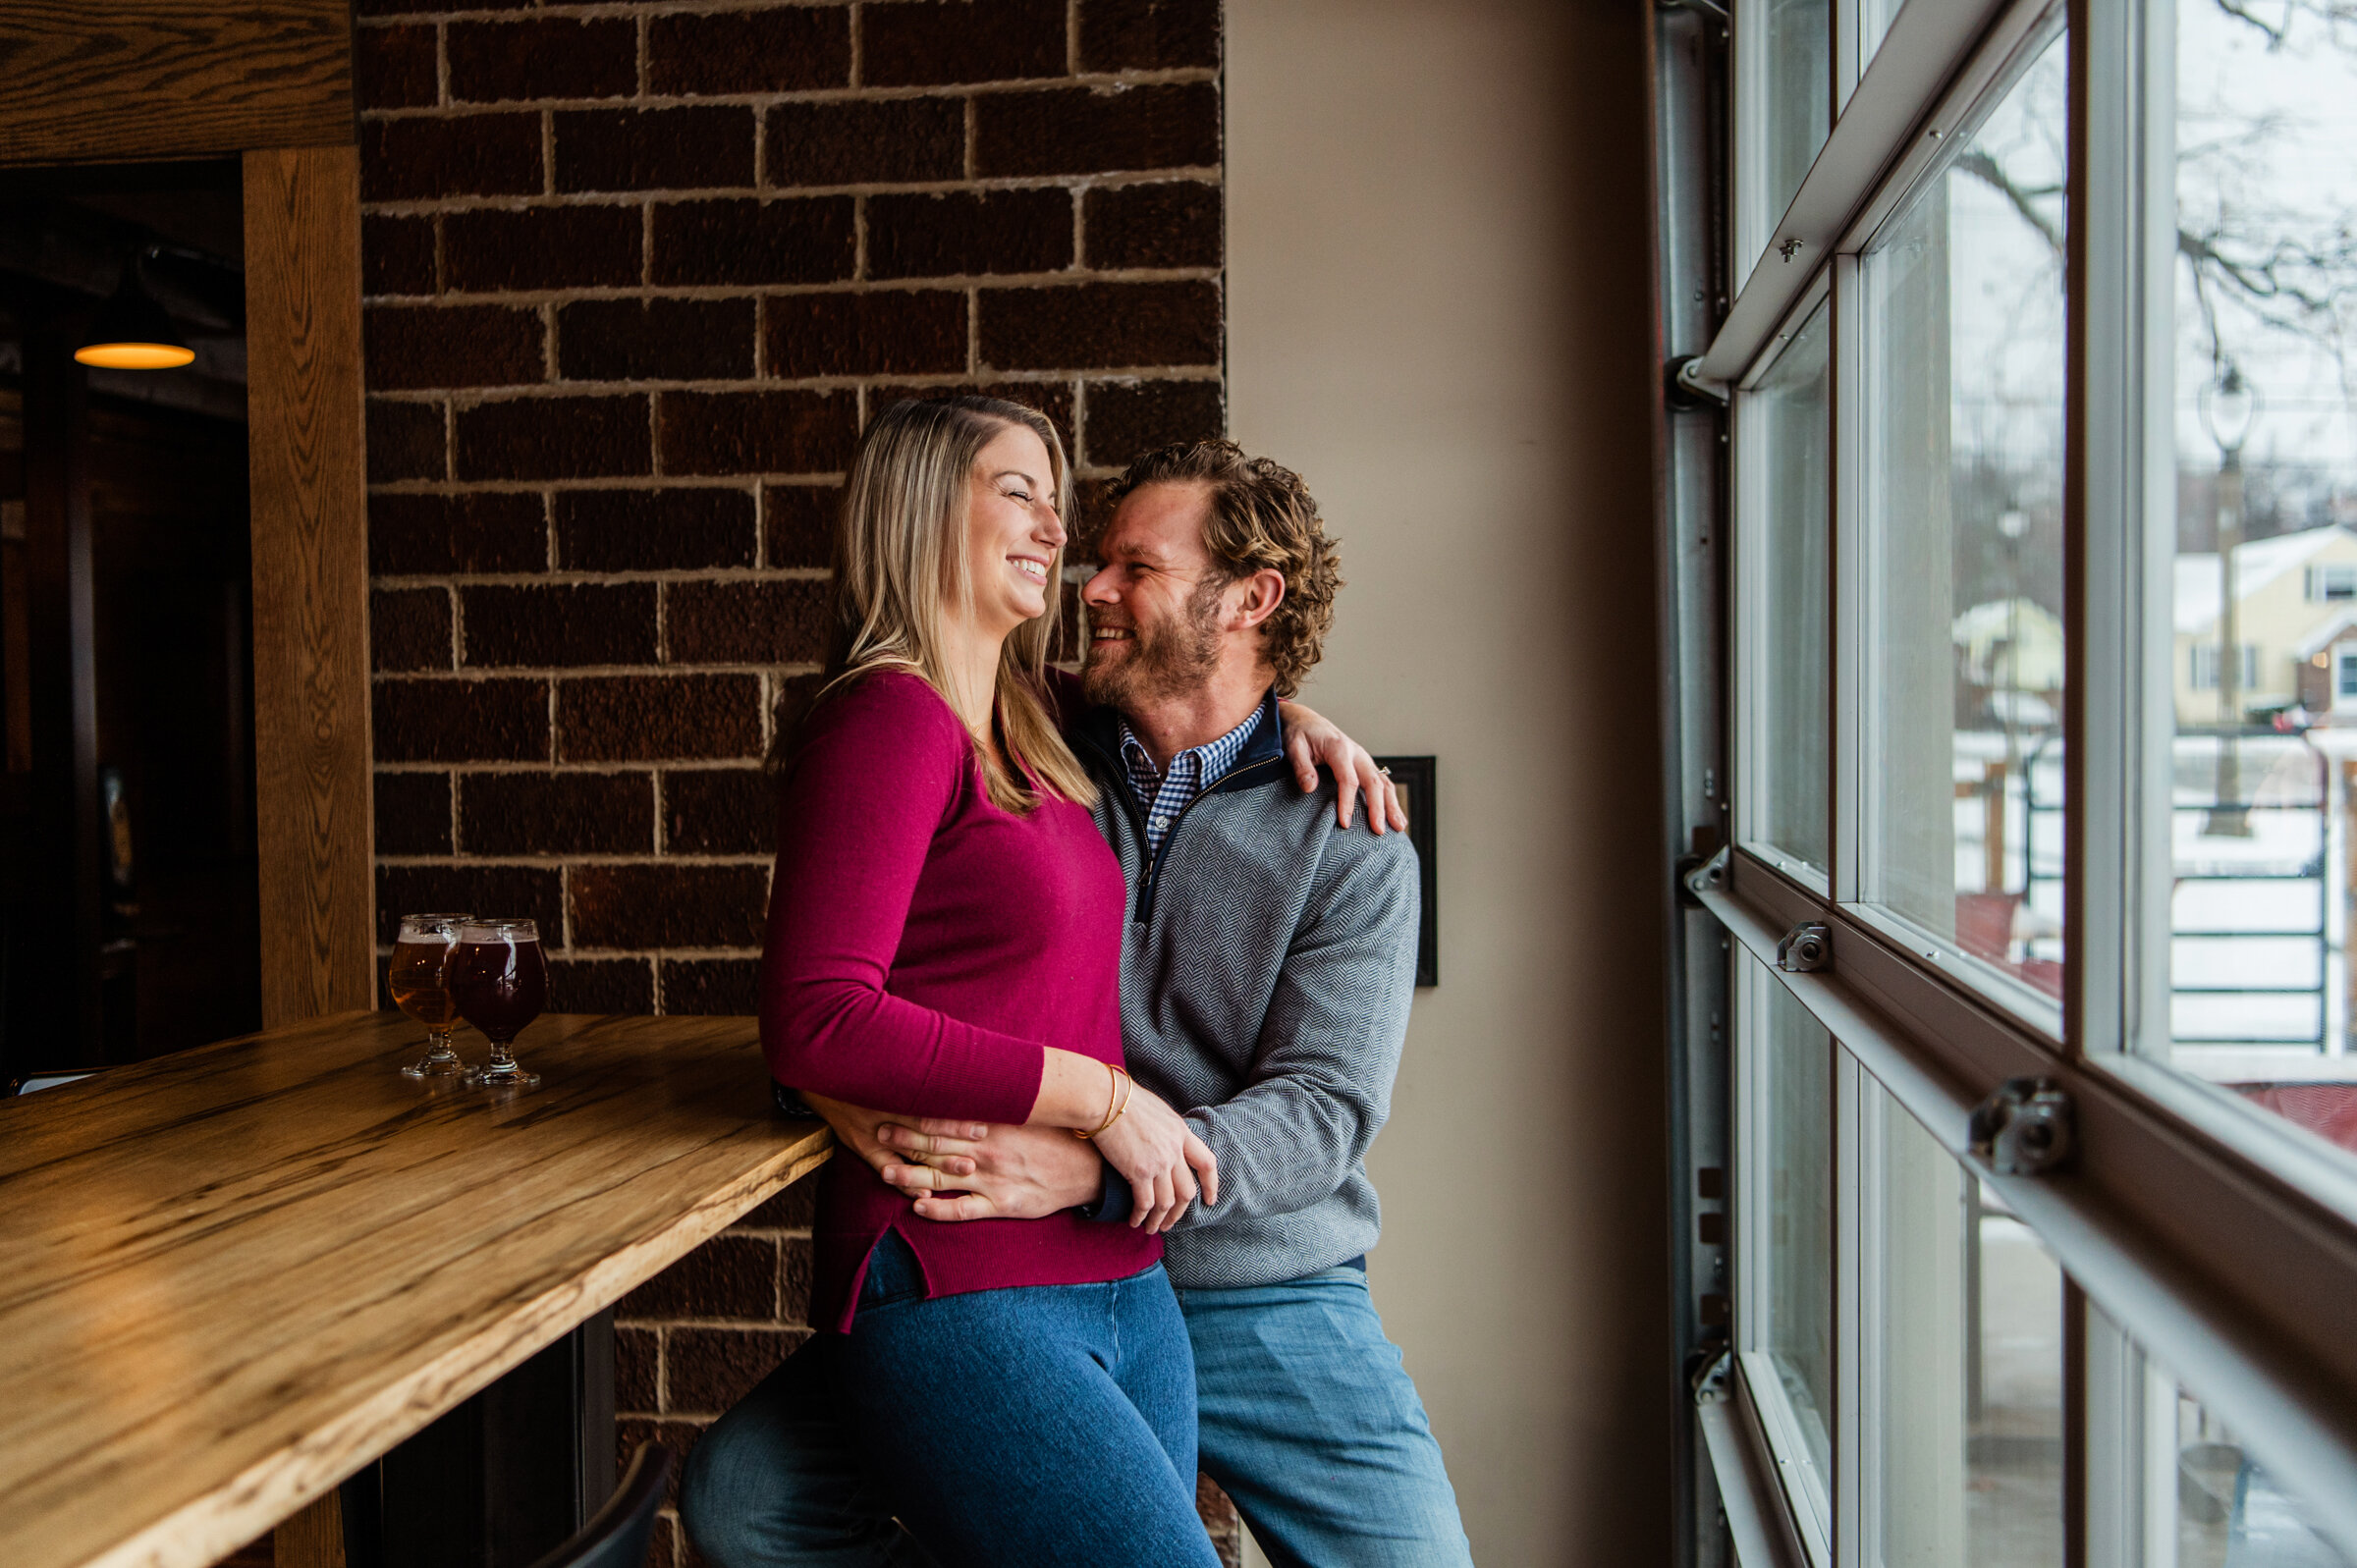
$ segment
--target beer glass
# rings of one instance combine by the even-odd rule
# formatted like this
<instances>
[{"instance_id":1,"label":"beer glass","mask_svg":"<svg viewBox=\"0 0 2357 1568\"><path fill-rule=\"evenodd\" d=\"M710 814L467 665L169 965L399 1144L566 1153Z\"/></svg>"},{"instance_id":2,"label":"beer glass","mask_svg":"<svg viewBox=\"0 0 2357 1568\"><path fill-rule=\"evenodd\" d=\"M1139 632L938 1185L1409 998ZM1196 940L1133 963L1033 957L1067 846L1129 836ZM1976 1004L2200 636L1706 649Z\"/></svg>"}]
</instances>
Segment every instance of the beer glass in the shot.
<instances>
[{"instance_id":1,"label":"beer glass","mask_svg":"<svg viewBox=\"0 0 2357 1568\"><path fill-rule=\"evenodd\" d=\"M453 1048L452 1033L460 1014L447 986L447 967L461 929L469 917L464 914L413 914L403 916L388 975L388 989L398 1008L427 1028L427 1053L421 1059L400 1069L404 1075L418 1079L456 1079L468 1071Z\"/></svg>"},{"instance_id":2,"label":"beer glass","mask_svg":"<svg viewBox=\"0 0 2357 1568\"><path fill-rule=\"evenodd\" d=\"M489 1062L468 1074L468 1081L485 1086L530 1087L539 1083L539 1075L522 1070L509 1049L514 1039L544 1007L547 973L536 926L531 919L468 919L461 928L449 969L449 989L460 1012L485 1036L492 1048Z\"/></svg>"}]
</instances>

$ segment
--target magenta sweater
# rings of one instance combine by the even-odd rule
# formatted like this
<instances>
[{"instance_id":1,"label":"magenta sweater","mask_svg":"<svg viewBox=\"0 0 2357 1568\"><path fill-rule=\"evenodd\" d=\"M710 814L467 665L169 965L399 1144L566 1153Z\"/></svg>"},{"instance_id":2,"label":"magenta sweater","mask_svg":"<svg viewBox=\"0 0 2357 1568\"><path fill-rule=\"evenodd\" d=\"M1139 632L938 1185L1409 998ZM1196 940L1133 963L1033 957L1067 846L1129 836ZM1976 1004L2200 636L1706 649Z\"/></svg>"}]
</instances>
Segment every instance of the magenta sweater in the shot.
<instances>
[{"instance_id":1,"label":"magenta sweater","mask_svg":"<svg viewBox=\"0 0 2357 1568\"><path fill-rule=\"evenodd\" d=\"M1023 819L991 805L965 729L942 697L915 676L886 672L831 697L811 716L784 784L761 992L761 1032L772 1074L791 1087L901 1114L1023 1123L1037 1099L1047 1046L1121 1062L1118 980L1125 893L1123 874L1085 808L1050 797ZM1036 1220L929 1221L848 1152L823 1171L815 1229L814 1324L849 1330L870 1248L896 1227L917 1256L933 1295L1010 1286L1112 1281L1157 1261L1162 1242L1124 1225L1090 1223L1069 1214Z\"/></svg>"}]
</instances>

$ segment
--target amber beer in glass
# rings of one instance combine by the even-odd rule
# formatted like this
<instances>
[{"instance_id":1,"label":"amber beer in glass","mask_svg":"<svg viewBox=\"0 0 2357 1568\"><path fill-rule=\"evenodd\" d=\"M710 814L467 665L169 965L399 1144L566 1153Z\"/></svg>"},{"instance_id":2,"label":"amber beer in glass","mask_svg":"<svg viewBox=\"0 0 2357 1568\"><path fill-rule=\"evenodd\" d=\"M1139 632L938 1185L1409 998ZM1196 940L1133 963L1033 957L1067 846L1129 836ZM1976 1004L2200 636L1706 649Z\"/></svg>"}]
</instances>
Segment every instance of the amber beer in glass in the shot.
<instances>
[{"instance_id":1,"label":"amber beer in glass","mask_svg":"<svg viewBox=\"0 0 2357 1568\"><path fill-rule=\"evenodd\" d=\"M421 1059L400 1069L405 1075L420 1079L457 1079L468 1071L453 1048L452 1033L460 1013L447 986L447 967L461 930L469 917L464 914L414 914L403 916L387 979L388 989L398 1008L427 1028L427 1053Z\"/></svg>"},{"instance_id":2,"label":"amber beer in glass","mask_svg":"<svg viewBox=\"0 0 2357 1568\"><path fill-rule=\"evenodd\" d=\"M546 967L535 923L527 919L473 919L463 925L451 959L449 988L460 1013L485 1035L492 1048L489 1062L469 1075L470 1081L485 1086L531 1087L540 1077L521 1068L509 1049L516 1036L539 1014L545 1004Z\"/></svg>"}]
</instances>

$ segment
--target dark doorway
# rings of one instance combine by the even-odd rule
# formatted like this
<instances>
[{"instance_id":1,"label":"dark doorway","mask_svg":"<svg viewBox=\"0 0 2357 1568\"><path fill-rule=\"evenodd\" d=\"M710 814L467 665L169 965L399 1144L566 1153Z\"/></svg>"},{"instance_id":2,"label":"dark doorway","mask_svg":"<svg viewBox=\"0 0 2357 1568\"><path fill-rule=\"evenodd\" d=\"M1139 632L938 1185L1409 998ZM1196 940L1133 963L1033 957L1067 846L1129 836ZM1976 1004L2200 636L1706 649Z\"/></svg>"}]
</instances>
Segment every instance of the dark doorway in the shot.
<instances>
[{"instance_id":1,"label":"dark doorway","mask_svg":"<svg viewBox=\"0 0 2357 1568\"><path fill-rule=\"evenodd\" d=\"M252 740L251 575L246 409L242 193L235 160L137 167L19 171L0 179L0 1051L9 1076L41 1067L123 1063L260 1027L260 997ZM74 356L130 297L194 358L177 369L91 368Z\"/></svg>"}]
</instances>

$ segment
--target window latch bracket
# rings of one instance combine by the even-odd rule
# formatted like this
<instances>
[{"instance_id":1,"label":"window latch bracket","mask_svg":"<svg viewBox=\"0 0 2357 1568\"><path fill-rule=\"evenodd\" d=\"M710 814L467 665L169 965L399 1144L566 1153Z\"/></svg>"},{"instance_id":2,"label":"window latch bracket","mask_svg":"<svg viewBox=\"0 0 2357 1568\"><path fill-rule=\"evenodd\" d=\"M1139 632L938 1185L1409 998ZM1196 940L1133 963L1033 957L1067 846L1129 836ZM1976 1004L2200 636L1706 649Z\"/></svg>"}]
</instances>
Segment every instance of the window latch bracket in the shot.
<instances>
[{"instance_id":1,"label":"window latch bracket","mask_svg":"<svg viewBox=\"0 0 2357 1568\"><path fill-rule=\"evenodd\" d=\"M2075 1108L2069 1095L2052 1078L2024 1076L2007 1079L1978 1105L1970 1115L1969 1134L1972 1151L2000 1175L2043 1175L2064 1164L2075 1148Z\"/></svg>"},{"instance_id":2,"label":"window latch bracket","mask_svg":"<svg viewBox=\"0 0 2357 1568\"><path fill-rule=\"evenodd\" d=\"M1833 944L1829 926L1821 922L1804 922L1793 927L1780 942L1777 952L1777 966L1785 972L1808 973L1827 970L1833 967Z\"/></svg>"},{"instance_id":3,"label":"window latch bracket","mask_svg":"<svg viewBox=\"0 0 2357 1568\"><path fill-rule=\"evenodd\" d=\"M1680 858L1675 868L1680 901L1699 905L1703 893L1724 890L1727 879L1728 849L1722 847L1707 858L1691 855Z\"/></svg>"}]
</instances>

